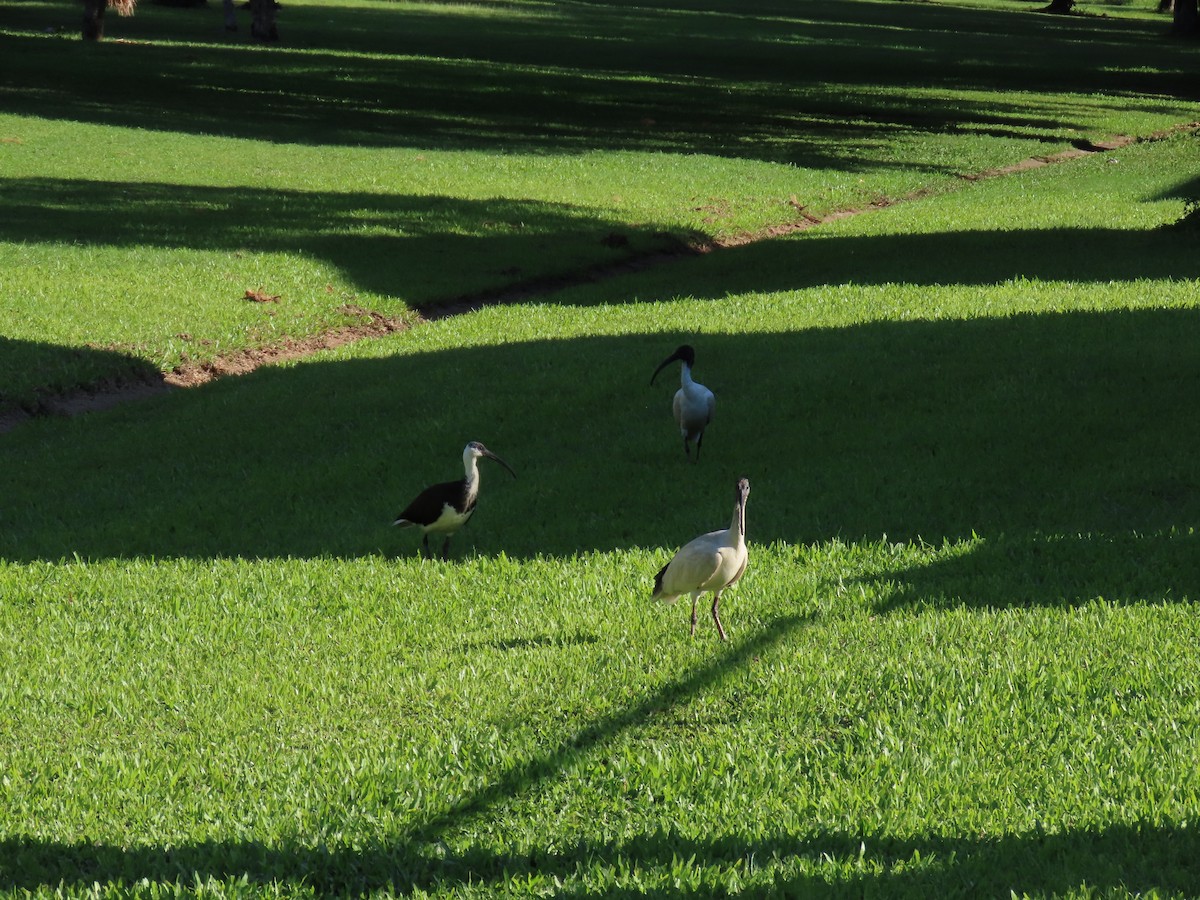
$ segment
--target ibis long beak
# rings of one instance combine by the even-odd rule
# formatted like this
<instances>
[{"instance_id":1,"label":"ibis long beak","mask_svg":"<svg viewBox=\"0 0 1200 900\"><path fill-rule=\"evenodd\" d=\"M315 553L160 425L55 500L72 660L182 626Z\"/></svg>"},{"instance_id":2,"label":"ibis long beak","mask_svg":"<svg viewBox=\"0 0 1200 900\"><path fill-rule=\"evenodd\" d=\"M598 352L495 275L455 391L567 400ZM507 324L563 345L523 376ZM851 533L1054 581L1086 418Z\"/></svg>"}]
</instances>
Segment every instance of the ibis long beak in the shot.
<instances>
[{"instance_id":1,"label":"ibis long beak","mask_svg":"<svg viewBox=\"0 0 1200 900\"><path fill-rule=\"evenodd\" d=\"M739 529L740 533L744 536L746 532L746 510L748 498L750 491L750 485L748 479L743 477L739 481L737 485L736 500Z\"/></svg>"},{"instance_id":2,"label":"ibis long beak","mask_svg":"<svg viewBox=\"0 0 1200 900\"><path fill-rule=\"evenodd\" d=\"M656 377L661 371L671 363L679 359L680 357L678 353L674 353L661 363L655 371L651 379L651 385L653 385Z\"/></svg>"},{"instance_id":3,"label":"ibis long beak","mask_svg":"<svg viewBox=\"0 0 1200 900\"><path fill-rule=\"evenodd\" d=\"M498 462L515 478L517 477L515 471L499 456L489 450L484 450L483 455Z\"/></svg>"}]
</instances>

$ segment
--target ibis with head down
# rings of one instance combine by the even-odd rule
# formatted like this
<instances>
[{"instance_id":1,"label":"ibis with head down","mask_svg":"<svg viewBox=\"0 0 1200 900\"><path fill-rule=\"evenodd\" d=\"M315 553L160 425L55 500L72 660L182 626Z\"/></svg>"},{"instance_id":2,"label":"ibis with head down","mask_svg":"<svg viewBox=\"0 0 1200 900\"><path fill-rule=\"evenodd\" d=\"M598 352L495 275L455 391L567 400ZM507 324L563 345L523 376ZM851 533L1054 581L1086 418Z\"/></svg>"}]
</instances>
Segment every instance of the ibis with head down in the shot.
<instances>
[{"instance_id":1,"label":"ibis with head down","mask_svg":"<svg viewBox=\"0 0 1200 900\"><path fill-rule=\"evenodd\" d=\"M681 345L665 360L659 365L651 379L652 386L658 373L675 360L681 361L681 387L673 397L673 414L681 432L686 456L690 457L690 443L695 442L697 463L705 430L712 419L715 408L715 398L712 391L692 379L692 371L695 361L695 351L691 345Z\"/></svg>"},{"instance_id":2,"label":"ibis with head down","mask_svg":"<svg viewBox=\"0 0 1200 900\"><path fill-rule=\"evenodd\" d=\"M422 548L429 554L429 537L431 533L444 535L441 557L446 560L451 537L464 526L474 513L478 498L480 481L478 461L482 456L497 461L515 477L515 472L505 461L477 441L470 441L463 450L464 477L459 480L436 484L423 490L398 516L393 524L402 527L417 526L423 530Z\"/></svg>"},{"instance_id":3,"label":"ibis with head down","mask_svg":"<svg viewBox=\"0 0 1200 900\"><path fill-rule=\"evenodd\" d=\"M741 478L737 483L735 491L735 505L731 523L727 529L710 532L694 539L679 550L668 564L657 573L652 598L671 603L684 593L691 593L691 636L695 633L697 619L696 606L698 598L705 592L713 592L712 615L721 640L727 639L719 614L719 603L722 592L740 579L744 573L748 562L748 553L745 541L746 505L750 490L749 479Z\"/></svg>"}]
</instances>

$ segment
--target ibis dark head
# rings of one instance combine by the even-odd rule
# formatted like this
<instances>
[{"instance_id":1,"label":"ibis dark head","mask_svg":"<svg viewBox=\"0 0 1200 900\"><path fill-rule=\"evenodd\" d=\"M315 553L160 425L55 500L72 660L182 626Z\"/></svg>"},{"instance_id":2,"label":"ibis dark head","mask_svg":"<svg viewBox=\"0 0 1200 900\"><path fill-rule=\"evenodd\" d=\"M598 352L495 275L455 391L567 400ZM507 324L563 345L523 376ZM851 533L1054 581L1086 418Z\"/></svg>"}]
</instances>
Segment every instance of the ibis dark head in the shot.
<instances>
[{"instance_id":1,"label":"ibis dark head","mask_svg":"<svg viewBox=\"0 0 1200 900\"><path fill-rule=\"evenodd\" d=\"M464 463L471 459L477 459L481 457L485 457L496 461L509 471L512 476L516 478L515 471L500 457L488 449L481 443L477 441L472 441L466 445L464 452Z\"/></svg>"},{"instance_id":2,"label":"ibis dark head","mask_svg":"<svg viewBox=\"0 0 1200 900\"><path fill-rule=\"evenodd\" d=\"M736 502L740 505L744 506L750 493L750 484L747 478L743 477L736 483L735 494Z\"/></svg>"},{"instance_id":3,"label":"ibis dark head","mask_svg":"<svg viewBox=\"0 0 1200 900\"><path fill-rule=\"evenodd\" d=\"M659 365L651 379L651 384L653 384L655 379L660 372L671 363L677 360L681 361L690 368L694 367L695 355L694 347L685 344L679 347L666 359Z\"/></svg>"}]
</instances>

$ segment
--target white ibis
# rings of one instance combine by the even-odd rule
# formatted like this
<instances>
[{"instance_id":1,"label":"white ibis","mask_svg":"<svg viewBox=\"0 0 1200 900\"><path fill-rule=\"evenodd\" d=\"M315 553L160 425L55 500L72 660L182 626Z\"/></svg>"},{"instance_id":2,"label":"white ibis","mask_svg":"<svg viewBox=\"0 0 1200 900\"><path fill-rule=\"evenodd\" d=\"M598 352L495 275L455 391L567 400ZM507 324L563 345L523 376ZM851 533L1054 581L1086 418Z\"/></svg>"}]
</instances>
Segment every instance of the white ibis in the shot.
<instances>
[{"instance_id":1,"label":"white ibis","mask_svg":"<svg viewBox=\"0 0 1200 900\"><path fill-rule=\"evenodd\" d=\"M695 359L694 347L683 344L657 368L651 380L652 385L657 374L674 360L681 360L681 386L673 398L673 413L682 435L686 455L690 457L690 444L693 440L696 445L696 461L698 462L705 429L712 419L715 407L715 397L707 387L694 381L691 372Z\"/></svg>"},{"instance_id":2,"label":"white ibis","mask_svg":"<svg viewBox=\"0 0 1200 900\"><path fill-rule=\"evenodd\" d=\"M480 480L477 461L481 456L496 460L516 478L515 472L505 461L477 441L471 441L463 450L464 477L460 480L436 484L423 490L399 515L393 524L400 527L417 526L423 530L422 548L429 554L429 533L443 534L442 559L446 560L450 538L471 518L477 503Z\"/></svg>"},{"instance_id":3,"label":"white ibis","mask_svg":"<svg viewBox=\"0 0 1200 900\"><path fill-rule=\"evenodd\" d=\"M749 480L741 477L736 486L736 500L731 524L727 529L711 532L694 539L679 550L668 564L657 573L652 598L671 603L684 593L690 593L692 598L690 634L694 636L697 621L696 604L700 595L706 592L713 592L712 614L721 640L727 640L719 615L719 601L723 590L737 582L745 571L749 559L745 539L746 505L750 490Z\"/></svg>"}]
</instances>

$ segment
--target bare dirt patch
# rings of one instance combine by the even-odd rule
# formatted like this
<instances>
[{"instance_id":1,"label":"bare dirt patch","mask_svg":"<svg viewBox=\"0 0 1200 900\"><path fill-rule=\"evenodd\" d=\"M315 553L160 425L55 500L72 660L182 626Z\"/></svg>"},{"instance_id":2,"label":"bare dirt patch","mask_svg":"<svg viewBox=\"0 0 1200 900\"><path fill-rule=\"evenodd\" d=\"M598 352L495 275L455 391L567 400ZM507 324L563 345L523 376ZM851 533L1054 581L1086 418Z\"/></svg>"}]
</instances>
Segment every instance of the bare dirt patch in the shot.
<instances>
[{"instance_id":1,"label":"bare dirt patch","mask_svg":"<svg viewBox=\"0 0 1200 900\"><path fill-rule=\"evenodd\" d=\"M359 317L362 322L299 338L288 338L278 343L237 351L206 362L182 364L163 376L164 384L173 387L194 387L221 377L246 374L264 365L308 356L318 352L368 338L405 330L411 326L406 320L387 317L354 305L345 305L338 310L344 314Z\"/></svg>"}]
</instances>

